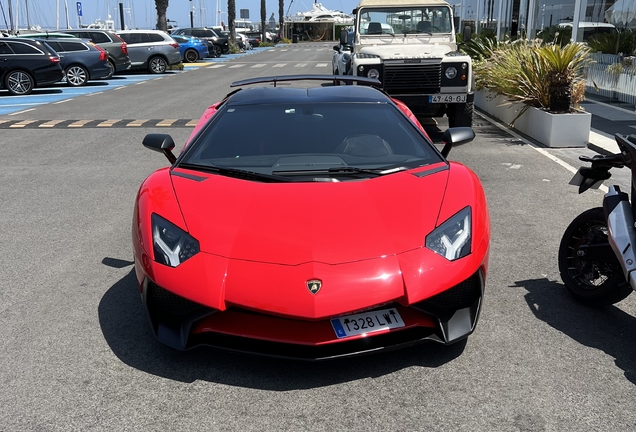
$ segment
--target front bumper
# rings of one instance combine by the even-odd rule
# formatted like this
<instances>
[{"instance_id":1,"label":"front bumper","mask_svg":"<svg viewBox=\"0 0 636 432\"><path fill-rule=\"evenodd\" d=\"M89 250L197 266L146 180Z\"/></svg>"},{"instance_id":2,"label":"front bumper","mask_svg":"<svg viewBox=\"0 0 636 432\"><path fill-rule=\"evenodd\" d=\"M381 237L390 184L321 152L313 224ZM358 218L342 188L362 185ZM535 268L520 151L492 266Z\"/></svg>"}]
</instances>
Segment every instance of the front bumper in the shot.
<instances>
[{"instance_id":1,"label":"front bumper","mask_svg":"<svg viewBox=\"0 0 636 432\"><path fill-rule=\"evenodd\" d=\"M396 308L405 323L404 327L338 339L328 319L310 320L276 315L261 311L249 310L234 306L222 311L203 306L179 296L159 286L146 277L141 286L142 299L154 333L159 341L176 349L185 350L202 345L262 355L310 360L322 360L400 348L428 341L451 344L465 338L474 331L480 312L485 285L483 267L462 282L432 297L410 305L402 305L398 299L378 306L374 309Z\"/></svg>"}]
</instances>

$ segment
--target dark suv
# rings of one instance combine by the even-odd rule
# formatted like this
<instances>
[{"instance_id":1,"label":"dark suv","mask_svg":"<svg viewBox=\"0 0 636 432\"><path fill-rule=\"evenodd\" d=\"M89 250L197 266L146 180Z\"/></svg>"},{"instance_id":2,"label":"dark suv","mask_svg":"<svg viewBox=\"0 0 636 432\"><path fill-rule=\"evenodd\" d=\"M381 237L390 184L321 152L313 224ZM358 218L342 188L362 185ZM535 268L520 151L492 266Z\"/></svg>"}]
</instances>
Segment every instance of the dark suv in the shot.
<instances>
[{"instance_id":1,"label":"dark suv","mask_svg":"<svg viewBox=\"0 0 636 432\"><path fill-rule=\"evenodd\" d=\"M181 35L192 36L206 41L208 45L208 49L211 57L219 57L224 53L229 53L228 37L218 34L213 29L202 27L198 28L181 28L173 30L172 34Z\"/></svg>"},{"instance_id":2,"label":"dark suv","mask_svg":"<svg viewBox=\"0 0 636 432\"><path fill-rule=\"evenodd\" d=\"M112 65L115 72L121 72L131 68L131 61L129 57L127 43L114 32L109 30L87 29L70 29L68 30L60 30L59 32L70 34L83 39L88 39L96 45L108 52L108 62Z\"/></svg>"},{"instance_id":3,"label":"dark suv","mask_svg":"<svg viewBox=\"0 0 636 432\"><path fill-rule=\"evenodd\" d=\"M8 38L0 38L0 87L8 90L11 95L26 95L31 93L34 88L43 86L61 81L65 74L60 64L60 57L47 43L30 39Z\"/></svg>"}]
</instances>

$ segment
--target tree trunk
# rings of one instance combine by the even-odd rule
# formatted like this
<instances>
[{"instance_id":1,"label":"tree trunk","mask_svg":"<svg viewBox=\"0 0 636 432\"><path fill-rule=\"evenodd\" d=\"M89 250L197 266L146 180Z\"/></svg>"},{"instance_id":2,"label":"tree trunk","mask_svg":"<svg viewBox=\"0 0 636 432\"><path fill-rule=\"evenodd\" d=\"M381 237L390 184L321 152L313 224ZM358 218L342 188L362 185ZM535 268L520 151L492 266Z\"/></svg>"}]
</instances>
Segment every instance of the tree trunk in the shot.
<instances>
[{"instance_id":1,"label":"tree trunk","mask_svg":"<svg viewBox=\"0 0 636 432\"><path fill-rule=\"evenodd\" d=\"M279 0L279 11L278 9L279 15L279 34L281 38L285 37L284 32L284 0Z\"/></svg>"},{"instance_id":2,"label":"tree trunk","mask_svg":"<svg viewBox=\"0 0 636 432\"><path fill-rule=\"evenodd\" d=\"M267 42L266 21L266 2L265 0L261 0L261 11L260 9L261 24L262 42L265 43Z\"/></svg>"},{"instance_id":3,"label":"tree trunk","mask_svg":"<svg viewBox=\"0 0 636 432\"><path fill-rule=\"evenodd\" d=\"M155 4L157 13L157 21L156 28L163 31L167 32L167 20L166 16L169 0L155 0Z\"/></svg>"},{"instance_id":4,"label":"tree trunk","mask_svg":"<svg viewBox=\"0 0 636 432\"><path fill-rule=\"evenodd\" d=\"M228 0L227 12L228 16L228 26L230 34L228 42L230 52L236 52L238 48L236 45L236 32L235 28L236 8L235 0Z\"/></svg>"}]
</instances>

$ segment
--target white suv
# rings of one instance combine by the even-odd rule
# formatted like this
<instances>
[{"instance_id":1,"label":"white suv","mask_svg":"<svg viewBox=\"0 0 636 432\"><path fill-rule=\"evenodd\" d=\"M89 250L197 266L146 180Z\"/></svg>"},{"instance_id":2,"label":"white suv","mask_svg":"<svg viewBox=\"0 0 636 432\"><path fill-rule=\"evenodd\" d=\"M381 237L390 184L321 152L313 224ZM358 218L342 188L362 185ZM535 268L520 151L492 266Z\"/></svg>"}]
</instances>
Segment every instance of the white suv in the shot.
<instances>
[{"instance_id":1,"label":"white suv","mask_svg":"<svg viewBox=\"0 0 636 432\"><path fill-rule=\"evenodd\" d=\"M181 62L181 56L178 43L168 34L159 30L122 30L115 32L128 44L128 52L131 62L131 69L146 69L151 73L157 74L166 72L167 67Z\"/></svg>"}]
</instances>

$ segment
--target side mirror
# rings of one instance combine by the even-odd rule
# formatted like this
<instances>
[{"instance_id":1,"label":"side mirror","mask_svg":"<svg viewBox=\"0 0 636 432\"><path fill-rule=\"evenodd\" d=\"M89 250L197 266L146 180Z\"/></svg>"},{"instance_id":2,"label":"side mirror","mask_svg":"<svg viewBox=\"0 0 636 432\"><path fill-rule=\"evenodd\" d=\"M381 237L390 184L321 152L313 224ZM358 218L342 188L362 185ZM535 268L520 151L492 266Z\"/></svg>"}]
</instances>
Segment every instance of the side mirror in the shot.
<instances>
[{"instance_id":1,"label":"side mirror","mask_svg":"<svg viewBox=\"0 0 636 432\"><path fill-rule=\"evenodd\" d=\"M340 32L340 37L339 41L340 45L345 45L347 44L347 40L348 32L347 30L343 28Z\"/></svg>"},{"instance_id":2,"label":"side mirror","mask_svg":"<svg viewBox=\"0 0 636 432\"><path fill-rule=\"evenodd\" d=\"M463 41L465 43L470 41L472 36L472 29L469 25L465 26L462 33Z\"/></svg>"},{"instance_id":3,"label":"side mirror","mask_svg":"<svg viewBox=\"0 0 636 432\"><path fill-rule=\"evenodd\" d=\"M444 144L444 146L441 152L444 157L447 157L452 147L462 145L471 142L475 138L475 134L471 127L456 127L454 128L450 128L445 131L442 136L441 139Z\"/></svg>"},{"instance_id":4,"label":"side mirror","mask_svg":"<svg viewBox=\"0 0 636 432\"><path fill-rule=\"evenodd\" d=\"M176 161L176 156L172 152L175 146L175 144L171 136L167 134L147 134L144 138L142 142L143 146L149 149L154 151L161 152L165 155L171 164L174 164Z\"/></svg>"},{"instance_id":5,"label":"side mirror","mask_svg":"<svg viewBox=\"0 0 636 432\"><path fill-rule=\"evenodd\" d=\"M340 49L340 45L334 45L333 48L334 51L338 51L339 53Z\"/></svg>"}]
</instances>

